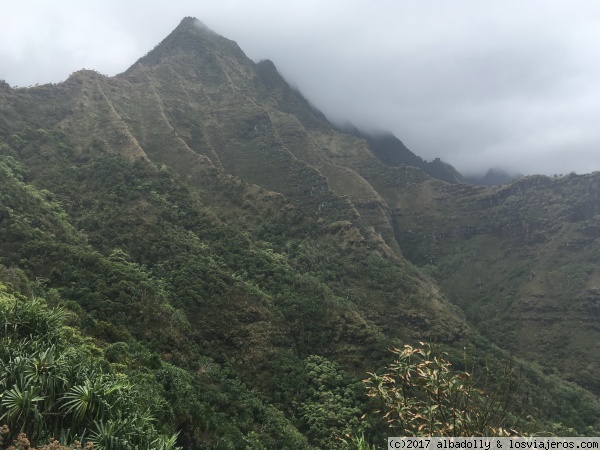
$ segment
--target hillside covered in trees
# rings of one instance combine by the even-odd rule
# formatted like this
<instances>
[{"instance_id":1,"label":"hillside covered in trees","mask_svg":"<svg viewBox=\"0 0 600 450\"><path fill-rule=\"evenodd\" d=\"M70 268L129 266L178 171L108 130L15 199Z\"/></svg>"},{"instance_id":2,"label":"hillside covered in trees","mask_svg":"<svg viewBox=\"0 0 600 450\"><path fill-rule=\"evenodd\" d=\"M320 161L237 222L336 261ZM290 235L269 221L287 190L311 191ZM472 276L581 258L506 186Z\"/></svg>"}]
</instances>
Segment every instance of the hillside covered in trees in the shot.
<instances>
[{"instance_id":1,"label":"hillside covered in trees","mask_svg":"<svg viewBox=\"0 0 600 450\"><path fill-rule=\"evenodd\" d=\"M472 372L472 390L505 405L502 417L488 417L495 432L598 436L600 428L598 324L599 173L557 178L525 177L503 186L477 187L464 184L460 174L441 162L424 171L393 154L397 141L341 132L284 81L271 61L252 62L235 43L216 34L195 19L186 17L170 35L122 74L110 78L90 70L75 72L63 83L16 89L0 84L0 332L0 422L9 424L3 446L23 432L39 447L55 437L65 446L76 440L93 443L95 448L355 448L366 444L385 445L389 424L377 412L390 391L376 380L404 350L419 355L446 353L439 364L459 379ZM412 386L419 409L426 380ZM398 416L394 435L410 431ZM439 426L431 432L459 433Z\"/></svg>"}]
</instances>

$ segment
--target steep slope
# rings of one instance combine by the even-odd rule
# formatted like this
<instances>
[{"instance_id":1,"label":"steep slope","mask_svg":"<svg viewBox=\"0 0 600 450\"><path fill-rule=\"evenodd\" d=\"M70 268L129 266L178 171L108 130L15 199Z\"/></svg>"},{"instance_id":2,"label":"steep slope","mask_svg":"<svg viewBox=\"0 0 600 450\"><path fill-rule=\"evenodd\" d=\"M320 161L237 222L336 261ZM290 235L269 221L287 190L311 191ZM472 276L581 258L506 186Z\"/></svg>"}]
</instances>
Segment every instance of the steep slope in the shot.
<instances>
[{"instance_id":1,"label":"steep slope","mask_svg":"<svg viewBox=\"0 0 600 450\"><path fill-rule=\"evenodd\" d=\"M195 151L217 160L226 172L269 190L282 193L294 203L298 202L332 221L348 220L358 225L360 233L373 242L380 240L380 252L400 254L389 223L387 208L379 195L352 170L332 164L311 137L309 130L332 130L331 125L292 90L277 73L273 65L266 61L256 65L243 54L235 44L207 29L196 21L190 19L183 21L177 29L152 51L122 75L133 84L147 77L146 81L157 89L169 120L179 136ZM342 189L348 185L358 186L355 198L351 197L353 191ZM340 178L347 180L342 187L334 181ZM187 106L181 106L181 98L190 99ZM341 198L348 194L353 206ZM333 182L328 182L328 174L332 174ZM357 213L365 216L357 222ZM175 161L170 161L169 165L175 168ZM216 155L206 149L216 149Z\"/></svg>"},{"instance_id":2,"label":"steep slope","mask_svg":"<svg viewBox=\"0 0 600 450\"><path fill-rule=\"evenodd\" d=\"M166 404L171 404L168 427L181 430L180 444L193 448L216 446L235 449L250 443L259 448L322 446L347 433L365 431L369 437L385 435L378 424L358 420L370 407L358 383L365 371L380 368L388 357L387 348L407 341L430 340L456 350L454 359L461 365L465 347L500 360L502 354L469 327L461 311L449 302L433 280L404 257L419 264L453 256L460 239L471 236L466 231L433 256L428 238L464 208L465 224L480 217L477 201L492 192L433 180L417 167L387 165L374 155L366 140L338 132L280 77L271 61L255 64L232 42L214 33L192 18L187 18L162 42L122 74L109 78L92 71L77 72L63 83L16 90L0 84L0 279L68 306L75 313L74 324L96 339L115 367L152 384ZM596 401L581 390L536 375L546 393L558 385L558 393L533 401L523 395L523 408L543 422L593 433L597 426ZM336 400L325 409L320 404L322 394ZM511 195L498 192L496 207ZM446 277L439 281L454 296Z\"/></svg>"},{"instance_id":3,"label":"steep slope","mask_svg":"<svg viewBox=\"0 0 600 450\"><path fill-rule=\"evenodd\" d=\"M464 183L465 179L453 166L440 160L440 158L435 158L431 163L424 160L411 151L395 136L391 133L387 132L372 132L368 133L360 130L352 125L338 127L343 132L366 140L374 155L378 157L384 164L391 166L411 166L419 168L431 177L437 179L451 183Z\"/></svg>"},{"instance_id":4,"label":"steep slope","mask_svg":"<svg viewBox=\"0 0 600 450\"><path fill-rule=\"evenodd\" d=\"M593 233L599 192L595 174L580 176L573 174L559 178L528 177L503 187L482 189L464 185L454 186L432 179L410 165L411 160L399 165L399 158L406 153L401 142L393 136L374 137L358 133L366 138L366 142L308 122L305 128L328 161L317 165L335 191L347 193L361 215L387 242L393 238L404 255L416 264L434 266L432 273L453 302L466 310L469 320L480 330L499 344L521 356L552 368L589 389L599 392L600 352L592 343L597 341L596 314L593 307L596 278L595 273L598 236ZM360 188L368 185L369 199L362 198ZM361 178L360 184L343 172L350 171ZM460 174L451 181L463 182ZM382 214L369 215L369 209Z\"/></svg>"},{"instance_id":5,"label":"steep slope","mask_svg":"<svg viewBox=\"0 0 600 450\"><path fill-rule=\"evenodd\" d=\"M395 221L404 253L413 261L428 268L451 299L463 308L474 325L502 346L560 373L599 393L600 356L597 302L599 240L598 223L600 208L600 173L596 173L553 178L542 176L525 177L505 186L491 188L455 187L429 181L412 187L396 197Z\"/></svg>"},{"instance_id":6,"label":"steep slope","mask_svg":"<svg viewBox=\"0 0 600 450\"><path fill-rule=\"evenodd\" d=\"M110 165L124 158L138 167L153 166L174 171L173 176L188 183L194 195L207 199L217 215L254 234L266 227L264 213L272 214L272 221L289 226L288 222L300 219L304 226L315 227L325 240L392 262L403 270L409 271L426 298L437 289L397 255L360 214L361 208L333 189L319 168L341 172L353 183L360 182L351 192L382 209L383 200L361 177L346 167L334 165L314 142L299 118L276 108L276 99L271 97L255 72L255 66L234 43L210 31L195 19L187 18L164 41L120 77L106 78L92 71L78 72L62 85L54 87L60 95L66 92L69 97L65 102L75 107L54 120L56 131L46 132L24 129L17 153L29 165L32 181L61 194L71 204L88 205L95 191L105 186L114 194L119 184L105 173L94 184L95 174L84 168L91 164ZM64 160L70 158L69 150L74 156L70 170L84 170L83 184L65 186L66 174ZM41 158L38 151L38 134L46 138L49 153L55 138L65 155ZM139 211L149 207L140 198L132 211L115 211L114 216L124 220L132 213L139 218ZM322 118L316 117L313 124L321 124L316 129L337 135ZM442 306L439 315L455 317L453 327L461 328L459 317ZM444 302L437 297L432 299L432 317ZM330 147L338 156L346 151L334 141ZM363 141L359 141L361 154L370 155ZM382 226L390 227L386 217L382 217ZM126 178L124 189L134 182ZM391 234L388 241L398 249ZM91 234L108 232L88 229ZM338 183L342 190L348 180ZM350 137L339 135L340 142Z\"/></svg>"},{"instance_id":7,"label":"steep slope","mask_svg":"<svg viewBox=\"0 0 600 450\"><path fill-rule=\"evenodd\" d=\"M19 90L2 85L0 146L2 157L0 271L3 281L15 281L19 273L29 280L22 289L67 304L78 316L74 323L99 341L118 366L139 378L140 363L151 371L146 375L160 385L165 401L175 404L168 426L182 431L182 445L213 445L225 435L230 443L254 437L268 448L278 436L293 447L307 447L306 435L315 442L350 432L367 408L360 389L352 388L348 413L323 429L313 410L298 409L296 405L311 405L311 369L315 365L339 372L345 390L355 385L363 372L380 366L394 340L430 339L450 343L466 335L465 319L447 302L433 283L402 258L389 226L382 199L354 171L332 164L314 143L303 122L289 111L304 108L301 102L278 109L278 102L285 102L261 83L256 67L234 44L186 19L162 44L120 76L109 78L92 71L77 72L63 83ZM365 219L350 199L335 191L319 168L331 166L329 173L342 174L361 183L352 195L374 202L379 210ZM377 219L388 229L388 243L370 224ZM176 391L165 370L178 373L181 392ZM316 129L327 126L325 119L316 117Z\"/></svg>"}]
</instances>

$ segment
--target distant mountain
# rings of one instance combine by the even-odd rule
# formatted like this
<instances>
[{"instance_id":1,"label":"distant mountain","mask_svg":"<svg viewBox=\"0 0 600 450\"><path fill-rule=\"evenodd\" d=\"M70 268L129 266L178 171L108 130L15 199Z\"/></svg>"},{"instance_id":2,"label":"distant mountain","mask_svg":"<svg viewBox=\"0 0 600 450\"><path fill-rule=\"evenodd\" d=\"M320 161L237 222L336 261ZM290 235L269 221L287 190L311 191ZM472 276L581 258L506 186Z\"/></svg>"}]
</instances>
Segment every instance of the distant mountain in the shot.
<instances>
[{"instance_id":1,"label":"distant mountain","mask_svg":"<svg viewBox=\"0 0 600 450\"><path fill-rule=\"evenodd\" d=\"M491 168L483 175L465 175L464 178L466 182L474 185L485 186L492 186L510 183L512 181L519 178L524 176L521 174L516 174L512 175L505 171L501 169L495 169Z\"/></svg>"},{"instance_id":2,"label":"distant mountain","mask_svg":"<svg viewBox=\"0 0 600 450\"><path fill-rule=\"evenodd\" d=\"M431 163L424 160L411 151L395 136L389 132L375 132L369 133L362 131L350 124L337 127L340 131L365 139L368 143L371 150L384 164L397 167L406 165L420 168L431 177L451 183L464 183L465 181L462 175L451 165L440 160L440 158L435 158Z\"/></svg>"},{"instance_id":3,"label":"distant mountain","mask_svg":"<svg viewBox=\"0 0 600 450\"><path fill-rule=\"evenodd\" d=\"M111 78L90 70L78 71L61 83L17 90L0 83L0 283L30 298L34 296L69 311L62 332L88 347L84 357L112 370L129 386L138 386L139 405L165 435L178 431L177 444L185 448L338 448L348 435L385 445L389 425L379 420L361 382L367 372L381 371L391 359L389 348L434 341L458 368L473 368L493 383L509 353L522 375L507 424L526 432L549 431L555 434L596 435L600 430L598 325L599 174L557 178L527 177L497 188L466 185L457 170L438 160L427 163L407 149L397 137L337 129L281 77L272 61L252 62L234 42L216 34L194 18L185 18L165 39L123 73Z\"/></svg>"},{"instance_id":4,"label":"distant mountain","mask_svg":"<svg viewBox=\"0 0 600 450\"><path fill-rule=\"evenodd\" d=\"M561 177L527 176L507 184L487 188L465 185L444 185L429 181L414 185L398 194L396 221L403 252L415 264L430 267L433 276L450 299L461 307L472 324L498 344L560 373L597 393L600 389L597 374L600 369L599 328L596 324L598 316L596 308L599 270L597 254L600 250L599 216L600 210L600 171L586 175L570 175Z\"/></svg>"}]
</instances>

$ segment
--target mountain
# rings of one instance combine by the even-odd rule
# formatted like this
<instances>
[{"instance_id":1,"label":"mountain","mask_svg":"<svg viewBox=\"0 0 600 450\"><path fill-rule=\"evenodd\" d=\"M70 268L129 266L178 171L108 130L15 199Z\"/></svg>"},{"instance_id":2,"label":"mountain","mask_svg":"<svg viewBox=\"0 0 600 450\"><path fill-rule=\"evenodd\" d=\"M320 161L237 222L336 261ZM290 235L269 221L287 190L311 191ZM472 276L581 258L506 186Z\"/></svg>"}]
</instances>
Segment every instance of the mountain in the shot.
<instances>
[{"instance_id":1,"label":"mountain","mask_svg":"<svg viewBox=\"0 0 600 450\"><path fill-rule=\"evenodd\" d=\"M600 389L598 378L600 350L597 345L600 330L597 326L598 254L598 222L600 210L600 172L584 175L570 175L561 177L531 176L521 178L509 184L491 188L446 185L428 180L399 194L396 220L404 254L416 264L426 267L452 301L461 307L473 324L496 343L565 376L598 393Z\"/></svg>"},{"instance_id":2,"label":"mountain","mask_svg":"<svg viewBox=\"0 0 600 450\"><path fill-rule=\"evenodd\" d=\"M387 132L373 132L369 133L362 131L350 124L336 127L340 131L366 140L373 154L379 158L383 163L389 166L409 166L418 167L431 177L437 179L451 183L464 183L465 181L461 173L456 170L453 166L444 162L437 158L430 162L424 160L411 151L395 136L391 133Z\"/></svg>"},{"instance_id":3,"label":"mountain","mask_svg":"<svg viewBox=\"0 0 600 450\"><path fill-rule=\"evenodd\" d=\"M598 373L594 318L598 174L560 178L527 177L506 186L485 188L462 184L459 174L442 162L426 163L430 172L437 166L455 185L433 178L405 158L413 158L395 137L343 134L281 77L271 61L252 62L235 43L215 33L193 18L185 18L171 34L123 73L111 78L90 70L78 71L61 83L17 90L0 84L0 282L26 297L44 298L50 307L60 306L70 313L65 333L79 333L88 353L140 388L140 398L164 433L180 432L177 443L185 448L337 448L346 434L384 443L389 430L377 419L360 380L391 362L390 347L434 341L460 369L470 366L483 373L514 354L524 378L509 422L522 429L593 435L600 430L600 402L596 399Z\"/></svg>"},{"instance_id":4,"label":"mountain","mask_svg":"<svg viewBox=\"0 0 600 450\"><path fill-rule=\"evenodd\" d=\"M504 184L507 184L515 179L523 177L523 175L519 174L512 175L505 171L501 169L495 169L491 168L483 175L470 175L464 177L467 182L474 185L487 186L492 186Z\"/></svg>"}]
</instances>

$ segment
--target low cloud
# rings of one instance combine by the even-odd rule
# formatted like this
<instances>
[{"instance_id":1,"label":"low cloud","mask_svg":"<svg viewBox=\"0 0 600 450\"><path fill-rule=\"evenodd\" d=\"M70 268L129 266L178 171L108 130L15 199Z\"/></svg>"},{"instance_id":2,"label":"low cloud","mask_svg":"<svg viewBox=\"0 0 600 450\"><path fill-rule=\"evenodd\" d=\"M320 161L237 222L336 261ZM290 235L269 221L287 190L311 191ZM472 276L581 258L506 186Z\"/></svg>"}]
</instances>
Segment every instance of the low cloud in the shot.
<instances>
[{"instance_id":1,"label":"low cloud","mask_svg":"<svg viewBox=\"0 0 600 450\"><path fill-rule=\"evenodd\" d=\"M252 60L272 59L284 77L333 120L349 120L359 126L391 130L416 153L428 160L438 156L465 172L483 172L492 166L527 173L555 173L600 171L599 143L600 134L594 122L600 111L600 64L595 51L600 45L600 4L592 0L577 2L543 0L487 2L433 0L428 2L366 1L221 1L174 0L166 7L156 2L119 2L113 0L97 3L66 1L53 6L42 0L5 5L0 21L0 61L0 76L15 86L64 80L72 71L85 67L111 75L121 72L165 37L184 16L195 16L214 31L236 41Z\"/></svg>"}]
</instances>

